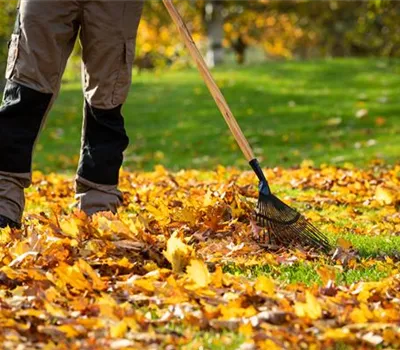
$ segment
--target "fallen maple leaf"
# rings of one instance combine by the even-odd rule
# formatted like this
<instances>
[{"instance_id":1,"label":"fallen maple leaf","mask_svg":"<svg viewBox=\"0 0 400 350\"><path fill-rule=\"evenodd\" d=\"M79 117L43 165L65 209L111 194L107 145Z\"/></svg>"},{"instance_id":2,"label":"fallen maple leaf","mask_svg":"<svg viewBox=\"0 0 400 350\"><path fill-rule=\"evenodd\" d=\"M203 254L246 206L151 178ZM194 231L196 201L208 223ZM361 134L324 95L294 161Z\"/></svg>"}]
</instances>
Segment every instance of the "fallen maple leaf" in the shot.
<instances>
[{"instance_id":1,"label":"fallen maple leaf","mask_svg":"<svg viewBox=\"0 0 400 350\"><path fill-rule=\"evenodd\" d=\"M396 202L397 198L399 195L399 191L400 189L397 190L383 185L379 185L376 189L375 194L375 198L380 204L385 205L390 205Z\"/></svg>"},{"instance_id":2,"label":"fallen maple leaf","mask_svg":"<svg viewBox=\"0 0 400 350\"><path fill-rule=\"evenodd\" d=\"M128 327L127 323L123 320L116 323L110 327L110 336L113 338L123 338L125 335L128 329Z\"/></svg>"},{"instance_id":3,"label":"fallen maple leaf","mask_svg":"<svg viewBox=\"0 0 400 350\"><path fill-rule=\"evenodd\" d=\"M145 290L146 291L150 292L154 292L155 290L154 284L151 281L147 279L138 279L133 282L134 285L139 287L140 288Z\"/></svg>"},{"instance_id":4,"label":"fallen maple leaf","mask_svg":"<svg viewBox=\"0 0 400 350\"><path fill-rule=\"evenodd\" d=\"M190 263L186 270L187 270L187 275L200 287L204 287L208 286L211 281L210 273L209 272L206 265L203 261L196 259L191 259Z\"/></svg>"},{"instance_id":5,"label":"fallen maple leaf","mask_svg":"<svg viewBox=\"0 0 400 350\"><path fill-rule=\"evenodd\" d=\"M270 297L275 295L275 285L272 279L265 276L262 276L258 277L255 283L254 287L256 291L265 293L266 294Z\"/></svg>"},{"instance_id":6,"label":"fallen maple leaf","mask_svg":"<svg viewBox=\"0 0 400 350\"><path fill-rule=\"evenodd\" d=\"M63 233L70 237L76 238L79 234L79 228L77 224L74 220L63 220L60 224Z\"/></svg>"},{"instance_id":7,"label":"fallen maple leaf","mask_svg":"<svg viewBox=\"0 0 400 350\"><path fill-rule=\"evenodd\" d=\"M337 245L343 249L344 251L348 251L349 250L353 247L352 242L350 242L350 241L340 237L337 241Z\"/></svg>"},{"instance_id":8,"label":"fallen maple leaf","mask_svg":"<svg viewBox=\"0 0 400 350\"><path fill-rule=\"evenodd\" d=\"M300 317L307 317L311 319L311 320L315 320L321 318L322 314L322 309L320 304L316 298L310 291L306 291L306 301L305 303L297 302L295 303L294 307L296 315Z\"/></svg>"},{"instance_id":9,"label":"fallen maple leaf","mask_svg":"<svg viewBox=\"0 0 400 350\"><path fill-rule=\"evenodd\" d=\"M183 272L186 267L189 263L194 254L193 248L184 243L178 236L178 232L175 232L169 239L167 243L167 248L164 255L171 264L174 272Z\"/></svg>"},{"instance_id":10,"label":"fallen maple leaf","mask_svg":"<svg viewBox=\"0 0 400 350\"><path fill-rule=\"evenodd\" d=\"M350 314L350 319L355 323L365 323L369 321L369 320L373 318L373 314L365 303L361 303L360 307L356 308L353 309Z\"/></svg>"},{"instance_id":11,"label":"fallen maple leaf","mask_svg":"<svg viewBox=\"0 0 400 350\"><path fill-rule=\"evenodd\" d=\"M336 278L336 269L332 267L328 266L320 266L317 268L317 272L321 279L323 286L327 286L330 281L332 281L334 282Z\"/></svg>"}]
</instances>

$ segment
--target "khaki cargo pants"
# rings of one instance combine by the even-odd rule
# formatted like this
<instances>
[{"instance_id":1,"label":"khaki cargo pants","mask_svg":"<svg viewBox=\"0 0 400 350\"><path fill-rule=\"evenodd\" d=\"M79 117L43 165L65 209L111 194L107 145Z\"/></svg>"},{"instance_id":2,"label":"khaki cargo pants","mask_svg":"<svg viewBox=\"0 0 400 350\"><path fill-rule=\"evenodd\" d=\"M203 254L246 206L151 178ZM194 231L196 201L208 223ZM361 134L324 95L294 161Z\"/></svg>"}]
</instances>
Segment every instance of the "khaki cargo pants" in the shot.
<instances>
[{"instance_id":1,"label":"khaki cargo pants","mask_svg":"<svg viewBox=\"0 0 400 350\"><path fill-rule=\"evenodd\" d=\"M130 89L136 37L144 0L99 0L95 1L85 0L66 1L56 0L20 0L17 19L10 43L6 74L7 81L0 113L0 214L20 223L25 203L23 190L31 185L31 176L32 151L38 135L48 112L59 91L61 78L78 35L82 48L82 82L85 99L81 154L76 180L77 198L81 209L90 214L101 211L116 211L122 199L117 187L119 172L123 159L123 152L127 147L129 140L126 134L121 109Z\"/></svg>"}]
</instances>

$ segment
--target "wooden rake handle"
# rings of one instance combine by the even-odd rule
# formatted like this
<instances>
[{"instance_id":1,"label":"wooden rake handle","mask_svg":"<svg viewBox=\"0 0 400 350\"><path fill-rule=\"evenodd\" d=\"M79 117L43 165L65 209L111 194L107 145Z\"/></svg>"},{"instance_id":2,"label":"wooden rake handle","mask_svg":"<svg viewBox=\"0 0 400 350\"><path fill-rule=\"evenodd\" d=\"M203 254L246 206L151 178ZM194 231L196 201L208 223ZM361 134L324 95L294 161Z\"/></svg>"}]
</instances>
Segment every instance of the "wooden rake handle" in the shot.
<instances>
[{"instance_id":1,"label":"wooden rake handle","mask_svg":"<svg viewBox=\"0 0 400 350\"><path fill-rule=\"evenodd\" d=\"M163 0L164 4L177 27L192 57L196 63L201 74L208 88L223 116L230 129L247 160L249 162L255 159L254 153L236 120L227 103L221 91L212 76L205 62L192 37L192 36L183 19L171 0Z\"/></svg>"}]
</instances>

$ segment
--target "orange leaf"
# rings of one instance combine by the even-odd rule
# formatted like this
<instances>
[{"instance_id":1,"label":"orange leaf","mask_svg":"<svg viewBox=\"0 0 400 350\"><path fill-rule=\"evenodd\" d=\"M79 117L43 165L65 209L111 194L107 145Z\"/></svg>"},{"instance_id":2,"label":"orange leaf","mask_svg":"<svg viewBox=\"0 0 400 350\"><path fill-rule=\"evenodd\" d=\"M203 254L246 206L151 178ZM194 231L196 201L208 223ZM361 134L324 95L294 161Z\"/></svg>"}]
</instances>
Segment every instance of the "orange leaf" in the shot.
<instances>
[{"instance_id":1,"label":"orange leaf","mask_svg":"<svg viewBox=\"0 0 400 350\"><path fill-rule=\"evenodd\" d=\"M353 246L351 242L340 237L337 241L337 245L343 249L344 250L348 250L352 248Z\"/></svg>"},{"instance_id":2,"label":"orange leaf","mask_svg":"<svg viewBox=\"0 0 400 350\"><path fill-rule=\"evenodd\" d=\"M329 282L330 281L335 281L336 279L336 270L333 268L329 266L321 266L317 268L317 272L320 277L322 281L323 286L326 286Z\"/></svg>"}]
</instances>

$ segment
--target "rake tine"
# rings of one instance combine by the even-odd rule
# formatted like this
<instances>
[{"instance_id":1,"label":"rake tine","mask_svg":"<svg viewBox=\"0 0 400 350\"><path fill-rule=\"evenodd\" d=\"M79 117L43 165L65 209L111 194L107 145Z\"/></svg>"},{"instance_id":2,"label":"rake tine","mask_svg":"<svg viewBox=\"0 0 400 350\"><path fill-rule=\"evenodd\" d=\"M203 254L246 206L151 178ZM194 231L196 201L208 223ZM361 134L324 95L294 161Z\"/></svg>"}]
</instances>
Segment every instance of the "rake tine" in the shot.
<instances>
[{"instance_id":1,"label":"rake tine","mask_svg":"<svg viewBox=\"0 0 400 350\"><path fill-rule=\"evenodd\" d=\"M256 218L259 225L267 229L270 241L272 237L276 243L289 246L297 244L301 244L305 246L313 247L321 250L327 252L332 248L327 238L313 225L306 220L305 217L287 205L278 198L269 192L268 184L261 181L260 186L260 192L259 199L256 210ZM260 175L261 168L256 174Z\"/></svg>"}]
</instances>

